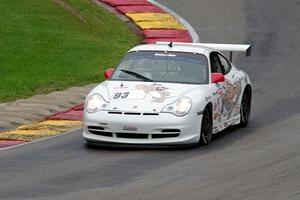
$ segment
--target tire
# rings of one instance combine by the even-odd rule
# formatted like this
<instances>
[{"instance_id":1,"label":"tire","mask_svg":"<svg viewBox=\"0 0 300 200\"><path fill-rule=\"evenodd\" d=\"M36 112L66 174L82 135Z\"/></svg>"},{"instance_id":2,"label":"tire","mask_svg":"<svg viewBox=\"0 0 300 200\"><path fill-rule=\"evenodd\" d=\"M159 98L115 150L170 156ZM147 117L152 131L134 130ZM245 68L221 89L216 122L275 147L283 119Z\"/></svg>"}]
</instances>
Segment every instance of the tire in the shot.
<instances>
[{"instance_id":1,"label":"tire","mask_svg":"<svg viewBox=\"0 0 300 200\"><path fill-rule=\"evenodd\" d=\"M240 116L240 127L247 127L248 124L250 119L251 111L251 89L248 87L246 87L245 91L244 91L241 103Z\"/></svg>"},{"instance_id":2,"label":"tire","mask_svg":"<svg viewBox=\"0 0 300 200\"><path fill-rule=\"evenodd\" d=\"M212 117L212 110L210 106L208 106L204 109L201 125L201 129L199 143L201 145L206 145L210 144L210 143L212 139L213 124Z\"/></svg>"}]
</instances>

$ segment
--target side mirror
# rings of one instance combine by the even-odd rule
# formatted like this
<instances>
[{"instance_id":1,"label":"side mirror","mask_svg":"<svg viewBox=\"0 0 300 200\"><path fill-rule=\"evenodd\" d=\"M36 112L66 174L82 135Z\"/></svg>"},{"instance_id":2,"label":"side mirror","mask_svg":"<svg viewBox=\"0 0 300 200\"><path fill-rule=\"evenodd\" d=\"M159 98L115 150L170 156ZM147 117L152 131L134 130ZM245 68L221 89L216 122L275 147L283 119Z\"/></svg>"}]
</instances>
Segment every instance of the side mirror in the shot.
<instances>
[{"instance_id":1,"label":"side mirror","mask_svg":"<svg viewBox=\"0 0 300 200\"><path fill-rule=\"evenodd\" d=\"M223 74L221 73L212 73L211 75L212 83L224 82L225 80L225 78Z\"/></svg>"},{"instance_id":2,"label":"side mirror","mask_svg":"<svg viewBox=\"0 0 300 200\"><path fill-rule=\"evenodd\" d=\"M110 77L114 71L114 68L109 68L105 70L104 75L105 78L110 78Z\"/></svg>"}]
</instances>

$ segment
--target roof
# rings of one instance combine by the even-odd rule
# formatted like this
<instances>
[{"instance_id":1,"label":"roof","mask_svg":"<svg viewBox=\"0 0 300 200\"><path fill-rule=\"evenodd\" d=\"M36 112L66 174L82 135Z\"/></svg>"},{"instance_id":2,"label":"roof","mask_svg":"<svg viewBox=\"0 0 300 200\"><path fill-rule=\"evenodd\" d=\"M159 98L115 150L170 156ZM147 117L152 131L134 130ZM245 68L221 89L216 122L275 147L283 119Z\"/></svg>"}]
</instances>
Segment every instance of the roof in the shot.
<instances>
[{"instance_id":1,"label":"roof","mask_svg":"<svg viewBox=\"0 0 300 200\"><path fill-rule=\"evenodd\" d=\"M213 51L213 49L205 47L190 45L189 44L191 43L173 43L171 48L169 45L169 43L165 43L161 42L162 43L138 45L130 50L129 51L129 52L138 51L159 51L178 52L184 52L197 53L207 55L212 51Z\"/></svg>"},{"instance_id":2,"label":"roof","mask_svg":"<svg viewBox=\"0 0 300 200\"><path fill-rule=\"evenodd\" d=\"M161 51L186 52L197 53L207 55L212 51L221 51L230 52L232 55L232 52L242 52L246 53L246 57L251 55L251 45L239 44L228 44L206 43L184 43L176 42L172 43L168 42L158 42L154 44L150 44L140 45L135 47L129 51Z\"/></svg>"}]
</instances>

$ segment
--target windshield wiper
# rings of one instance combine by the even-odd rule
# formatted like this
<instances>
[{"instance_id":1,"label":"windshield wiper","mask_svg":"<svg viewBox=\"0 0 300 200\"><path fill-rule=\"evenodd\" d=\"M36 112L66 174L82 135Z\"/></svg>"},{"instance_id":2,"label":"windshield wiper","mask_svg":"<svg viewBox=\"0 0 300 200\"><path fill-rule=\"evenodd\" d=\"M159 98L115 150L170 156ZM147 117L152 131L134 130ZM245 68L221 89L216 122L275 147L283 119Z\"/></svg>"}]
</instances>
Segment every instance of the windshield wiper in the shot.
<instances>
[{"instance_id":1,"label":"windshield wiper","mask_svg":"<svg viewBox=\"0 0 300 200\"><path fill-rule=\"evenodd\" d=\"M135 77L143 80L147 82L152 82L154 81L146 77L135 72L122 69L121 70L121 71L126 73Z\"/></svg>"}]
</instances>

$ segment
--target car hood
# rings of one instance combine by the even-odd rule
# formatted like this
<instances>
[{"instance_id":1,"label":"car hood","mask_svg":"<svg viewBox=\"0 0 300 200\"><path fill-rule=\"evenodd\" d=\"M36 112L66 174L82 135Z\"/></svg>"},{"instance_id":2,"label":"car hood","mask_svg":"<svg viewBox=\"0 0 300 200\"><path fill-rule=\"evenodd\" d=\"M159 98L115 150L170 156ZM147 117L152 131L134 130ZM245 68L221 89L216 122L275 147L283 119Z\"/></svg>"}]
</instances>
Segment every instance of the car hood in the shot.
<instances>
[{"instance_id":1,"label":"car hood","mask_svg":"<svg viewBox=\"0 0 300 200\"><path fill-rule=\"evenodd\" d=\"M116 111L141 112L160 112L165 106L174 102L179 98L196 89L200 87L199 85L189 84L165 83L142 82L128 81L106 81L100 85L103 91L106 87L106 94L104 97L109 103L109 110ZM103 95L104 90L103 92L97 90L92 93L99 93Z\"/></svg>"}]
</instances>

